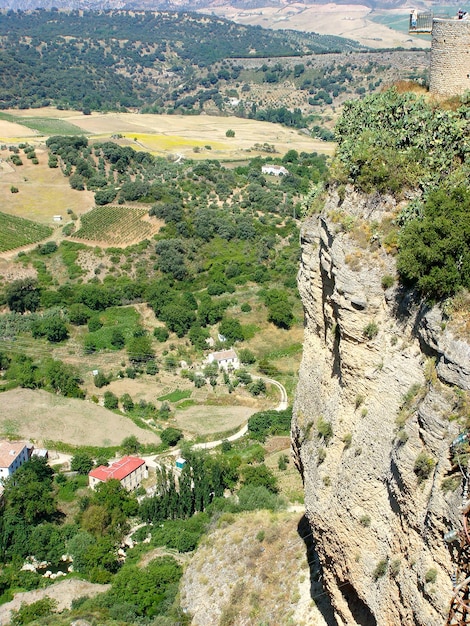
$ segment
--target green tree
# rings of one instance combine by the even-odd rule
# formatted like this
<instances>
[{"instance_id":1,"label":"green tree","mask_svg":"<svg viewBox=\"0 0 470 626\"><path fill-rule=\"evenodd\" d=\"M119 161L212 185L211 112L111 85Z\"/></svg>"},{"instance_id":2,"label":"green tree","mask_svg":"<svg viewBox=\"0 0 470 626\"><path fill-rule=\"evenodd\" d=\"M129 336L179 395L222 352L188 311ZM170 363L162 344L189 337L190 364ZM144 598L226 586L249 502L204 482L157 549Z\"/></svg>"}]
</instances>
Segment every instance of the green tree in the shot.
<instances>
[{"instance_id":1,"label":"green tree","mask_svg":"<svg viewBox=\"0 0 470 626\"><path fill-rule=\"evenodd\" d=\"M141 445L136 436L130 435L123 440L121 444L121 448L124 454L130 455L131 454L135 454L139 452L141 448Z\"/></svg>"},{"instance_id":2,"label":"green tree","mask_svg":"<svg viewBox=\"0 0 470 626\"><path fill-rule=\"evenodd\" d=\"M87 475L93 467L93 460L90 455L85 452L78 452L71 458L71 470L77 472L82 475Z\"/></svg>"},{"instance_id":3,"label":"green tree","mask_svg":"<svg viewBox=\"0 0 470 626\"><path fill-rule=\"evenodd\" d=\"M11 311L22 313L28 311L32 312L36 311L39 306L40 300L40 291L37 283L34 279L28 278L27 278L14 281L7 286L6 293L6 301Z\"/></svg>"},{"instance_id":4,"label":"green tree","mask_svg":"<svg viewBox=\"0 0 470 626\"><path fill-rule=\"evenodd\" d=\"M62 318L57 315L51 315L53 316L43 318L34 323L32 327L32 331L33 337L46 337L49 342L56 343L62 342L67 339L69 335L67 326Z\"/></svg>"},{"instance_id":5,"label":"green tree","mask_svg":"<svg viewBox=\"0 0 470 626\"><path fill-rule=\"evenodd\" d=\"M134 337L127 343L127 350L130 361L134 363L142 363L155 359L155 354L152 346L150 337L146 335Z\"/></svg>"},{"instance_id":6,"label":"green tree","mask_svg":"<svg viewBox=\"0 0 470 626\"><path fill-rule=\"evenodd\" d=\"M83 325L87 323L90 318L92 314L91 309L82 303L73 303L68 309L68 317L71 323L75 325Z\"/></svg>"},{"instance_id":7,"label":"green tree","mask_svg":"<svg viewBox=\"0 0 470 626\"><path fill-rule=\"evenodd\" d=\"M286 300L280 300L273 303L268 307L268 321L272 322L276 326L285 329L289 329L293 326L294 318L292 311L292 305Z\"/></svg>"},{"instance_id":8,"label":"green tree","mask_svg":"<svg viewBox=\"0 0 470 626\"><path fill-rule=\"evenodd\" d=\"M105 408L112 410L117 409L118 407L118 398L114 393L110 391L106 391L104 395L104 404Z\"/></svg>"},{"instance_id":9,"label":"green tree","mask_svg":"<svg viewBox=\"0 0 470 626\"><path fill-rule=\"evenodd\" d=\"M85 398L85 393L79 386L83 381L80 377L77 369L73 366L57 360L48 359L43 366L45 387L66 397L77 398Z\"/></svg>"},{"instance_id":10,"label":"green tree","mask_svg":"<svg viewBox=\"0 0 470 626\"><path fill-rule=\"evenodd\" d=\"M221 322L219 326L219 331L226 339L229 344L232 344L238 341L244 341L244 336L242 326L238 320L234 318L224 318Z\"/></svg>"},{"instance_id":11,"label":"green tree","mask_svg":"<svg viewBox=\"0 0 470 626\"><path fill-rule=\"evenodd\" d=\"M256 466L250 465L242 469L242 474L244 485L250 485L258 487L262 486L273 493L278 493L277 479L271 470L263 464L255 465Z\"/></svg>"},{"instance_id":12,"label":"green tree","mask_svg":"<svg viewBox=\"0 0 470 626\"><path fill-rule=\"evenodd\" d=\"M171 427L165 429L161 432L160 437L163 443L170 447L171 447L177 444L179 440L183 437L183 433L178 429Z\"/></svg>"},{"instance_id":13,"label":"green tree","mask_svg":"<svg viewBox=\"0 0 470 626\"><path fill-rule=\"evenodd\" d=\"M196 315L193 310L182 304L174 303L164 306L158 318L165 322L169 330L176 333L178 337L183 337L188 331L194 323L196 319Z\"/></svg>"},{"instance_id":14,"label":"green tree","mask_svg":"<svg viewBox=\"0 0 470 626\"><path fill-rule=\"evenodd\" d=\"M122 407L124 411L129 412L133 410L134 408L134 403L130 395L126 393L121 396L120 400Z\"/></svg>"},{"instance_id":15,"label":"green tree","mask_svg":"<svg viewBox=\"0 0 470 626\"><path fill-rule=\"evenodd\" d=\"M462 186L450 190L442 189L430 193L425 204L423 219L414 219L406 224L399 238L399 250L397 267L402 279L409 283L415 283L423 293L433 298L442 298L453 294L461 287L470 288L470 226L468 217L470 210L470 191Z\"/></svg>"},{"instance_id":16,"label":"green tree","mask_svg":"<svg viewBox=\"0 0 470 626\"><path fill-rule=\"evenodd\" d=\"M241 363L244 364L252 364L256 362L256 358L254 354L248 349L241 349L239 352L239 358Z\"/></svg>"},{"instance_id":17,"label":"green tree","mask_svg":"<svg viewBox=\"0 0 470 626\"><path fill-rule=\"evenodd\" d=\"M110 342L113 348L120 349L124 347L125 345L125 338L121 330L117 329L113 329L111 335Z\"/></svg>"},{"instance_id":18,"label":"green tree","mask_svg":"<svg viewBox=\"0 0 470 626\"><path fill-rule=\"evenodd\" d=\"M161 343L164 343L169 337L169 331L164 327L156 327L153 332L154 337Z\"/></svg>"}]
</instances>

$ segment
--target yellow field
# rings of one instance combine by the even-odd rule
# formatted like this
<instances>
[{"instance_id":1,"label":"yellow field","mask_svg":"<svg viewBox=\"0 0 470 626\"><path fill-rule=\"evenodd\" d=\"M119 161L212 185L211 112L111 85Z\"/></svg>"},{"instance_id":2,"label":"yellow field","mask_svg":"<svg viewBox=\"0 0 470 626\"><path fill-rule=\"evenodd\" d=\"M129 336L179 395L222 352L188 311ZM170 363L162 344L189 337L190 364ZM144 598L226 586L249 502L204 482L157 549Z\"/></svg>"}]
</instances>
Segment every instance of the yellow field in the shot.
<instances>
[{"instance_id":1,"label":"yellow field","mask_svg":"<svg viewBox=\"0 0 470 626\"><path fill-rule=\"evenodd\" d=\"M131 145L136 149L145 150L156 155L202 159L210 157L222 160L241 160L263 154L254 149L254 145L267 143L274 146L278 154L282 155L292 148L299 151L333 154L334 144L328 143L311 138L294 129L286 128L280 125L233 117L161 115L130 113L94 113L86 117L80 113L49 108L26 111L10 110L6 112L15 116L17 123L0 121L0 142L12 143L27 136L29 142L35 144L45 140L36 131L21 126L21 120L29 117L62 120L74 124L90 135L90 139L104 141L118 134L123 135L119 142ZM228 139L225 132L230 129L235 132L235 137ZM24 135L20 134L23 127Z\"/></svg>"}]
</instances>

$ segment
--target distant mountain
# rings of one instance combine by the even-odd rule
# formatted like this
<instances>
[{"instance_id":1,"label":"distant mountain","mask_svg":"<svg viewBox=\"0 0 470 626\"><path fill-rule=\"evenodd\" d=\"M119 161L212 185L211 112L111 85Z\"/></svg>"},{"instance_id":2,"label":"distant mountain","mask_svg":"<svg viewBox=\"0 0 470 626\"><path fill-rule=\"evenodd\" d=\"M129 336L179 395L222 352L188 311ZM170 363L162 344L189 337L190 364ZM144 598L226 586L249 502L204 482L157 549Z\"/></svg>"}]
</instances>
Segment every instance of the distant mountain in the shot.
<instances>
[{"instance_id":1,"label":"distant mountain","mask_svg":"<svg viewBox=\"0 0 470 626\"><path fill-rule=\"evenodd\" d=\"M93 10L125 9L148 10L205 11L209 12L213 9L226 6L244 10L251 10L263 7L286 7L289 3L282 0L233 0L229 2L222 0L0 0L0 9L27 10L38 8L78 9ZM394 8L406 5L406 0L336 0L336 4L359 4L375 8ZM312 1L295 3L299 5L304 4L308 7L316 3Z\"/></svg>"}]
</instances>

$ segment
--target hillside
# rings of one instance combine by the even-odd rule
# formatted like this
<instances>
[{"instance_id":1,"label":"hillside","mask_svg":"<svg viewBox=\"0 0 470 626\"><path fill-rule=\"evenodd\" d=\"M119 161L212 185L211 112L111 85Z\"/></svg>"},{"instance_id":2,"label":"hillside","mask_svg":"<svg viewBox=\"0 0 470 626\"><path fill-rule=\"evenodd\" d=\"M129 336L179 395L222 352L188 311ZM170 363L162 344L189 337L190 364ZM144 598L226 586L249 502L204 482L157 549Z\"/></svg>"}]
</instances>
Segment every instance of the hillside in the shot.
<instances>
[{"instance_id":1,"label":"hillside","mask_svg":"<svg viewBox=\"0 0 470 626\"><path fill-rule=\"evenodd\" d=\"M237 25L220 18L171 13L136 13L114 12L77 14L34 11L33 12L0 14L0 107L26 109L54 105L61 109L114 111L138 110L142 112L161 113L232 115L248 118L278 122L298 128L308 128L316 134L331 128L329 122L335 107L349 97L366 93L398 79L425 80L428 61L424 52L389 52L370 54L349 54L366 49L346 38L291 31L273 31L257 27Z\"/></svg>"}]
</instances>

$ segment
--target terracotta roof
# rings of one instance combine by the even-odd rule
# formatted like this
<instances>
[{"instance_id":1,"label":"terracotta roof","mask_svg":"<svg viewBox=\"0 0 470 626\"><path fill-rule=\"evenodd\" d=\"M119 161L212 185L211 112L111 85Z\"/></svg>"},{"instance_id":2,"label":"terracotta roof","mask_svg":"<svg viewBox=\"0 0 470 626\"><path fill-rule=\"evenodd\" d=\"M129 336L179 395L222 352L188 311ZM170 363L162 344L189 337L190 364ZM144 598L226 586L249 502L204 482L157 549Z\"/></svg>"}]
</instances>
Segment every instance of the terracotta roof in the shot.
<instances>
[{"instance_id":1,"label":"terracotta roof","mask_svg":"<svg viewBox=\"0 0 470 626\"><path fill-rule=\"evenodd\" d=\"M140 458L127 456L109 466L100 466L90 471L88 476L104 481L112 479L122 480L146 462Z\"/></svg>"},{"instance_id":2,"label":"terracotta roof","mask_svg":"<svg viewBox=\"0 0 470 626\"><path fill-rule=\"evenodd\" d=\"M24 448L25 448L26 444L25 442L18 442L0 441L0 467L4 468L8 468L14 461Z\"/></svg>"}]
</instances>

